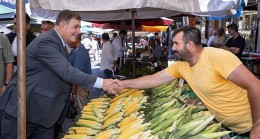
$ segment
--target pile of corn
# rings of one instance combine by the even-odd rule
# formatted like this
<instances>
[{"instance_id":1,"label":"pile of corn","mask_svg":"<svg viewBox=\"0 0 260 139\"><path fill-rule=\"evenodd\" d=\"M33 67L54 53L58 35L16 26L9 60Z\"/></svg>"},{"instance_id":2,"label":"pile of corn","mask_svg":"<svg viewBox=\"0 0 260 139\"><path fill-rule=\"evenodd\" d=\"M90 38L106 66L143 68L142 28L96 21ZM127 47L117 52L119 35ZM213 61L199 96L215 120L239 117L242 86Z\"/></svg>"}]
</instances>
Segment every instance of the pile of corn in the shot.
<instances>
[{"instance_id":1,"label":"pile of corn","mask_svg":"<svg viewBox=\"0 0 260 139\"><path fill-rule=\"evenodd\" d=\"M80 118L76 123L76 127L71 127L68 132L62 139L165 139L163 138L172 139L204 139L219 138L230 133L230 131L220 131L221 123L214 122L214 116L209 113L204 106L194 106L185 104L186 98L185 96L181 95L181 88L179 88L176 81L152 89L152 93L148 96L144 90L130 89L126 89L120 92L118 96L111 98L106 97L93 99L82 110Z\"/></svg>"}]
</instances>

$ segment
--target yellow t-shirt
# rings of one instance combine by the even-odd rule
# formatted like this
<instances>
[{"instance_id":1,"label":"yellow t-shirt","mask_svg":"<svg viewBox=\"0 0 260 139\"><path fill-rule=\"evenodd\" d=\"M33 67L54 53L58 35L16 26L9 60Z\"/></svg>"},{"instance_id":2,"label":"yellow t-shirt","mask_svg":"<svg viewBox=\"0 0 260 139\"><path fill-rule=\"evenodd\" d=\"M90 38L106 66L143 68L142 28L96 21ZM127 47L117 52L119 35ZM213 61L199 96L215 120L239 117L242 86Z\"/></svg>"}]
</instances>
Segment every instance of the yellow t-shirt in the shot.
<instances>
[{"instance_id":1,"label":"yellow t-shirt","mask_svg":"<svg viewBox=\"0 0 260 139\"><path fill-rule=\"evenodd\" d=\"M234 55L230 52L222 49L208 47L205 48L200 56L199 61L192 67L190 67L189 63L182 61L176 62L167 68L166 67L166 71L172 76L176 78L182 78L186 80L186 81L208 109L213 114L215 114L216 119L227 127L236 132L240 133L245 132L250 129L252 125L252 121L251 112L249 101L247 95L247 91L227 79L230 74L240 65L242 64L240 60Z\"/></svg>"}]
</instances>

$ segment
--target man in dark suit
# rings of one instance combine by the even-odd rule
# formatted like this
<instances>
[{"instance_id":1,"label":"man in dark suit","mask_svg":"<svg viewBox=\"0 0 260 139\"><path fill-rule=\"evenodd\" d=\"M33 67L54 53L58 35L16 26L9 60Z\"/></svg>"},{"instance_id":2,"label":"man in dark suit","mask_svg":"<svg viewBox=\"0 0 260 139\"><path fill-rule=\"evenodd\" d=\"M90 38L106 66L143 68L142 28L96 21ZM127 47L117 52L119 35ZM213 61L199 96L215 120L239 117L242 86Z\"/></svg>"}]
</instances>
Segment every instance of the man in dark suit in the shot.
<instances>
[{"instance_id":1,"label":"man in dark suit","mask_svg":"<svg viewBox=\"0 0 260 139\"><path fill-rule=\"evenodd\" d=\"M17 29L16 25L17 21L16 18L16 14L13 19L13 26L14 32L11 32L7 34L6 35L9 40L9 41L12 46L12 50L14 55L15 61L14 63L15 69L16 72L17 60L17 35L16 33ZM28 46L32 41L32 40L36 38L36 34L35 36L32 32L29 31L30 27L30 18L28 14L26 13L25 12L26 24L26 46Z\"/></svg>"},{"instance_id":2,"label":"man in dark suit","mask_svg":"<svg viewBox=\"0 0 260 139\"><path fill-rule=\"evenodd\" d=\"M60 12L56 20L55 28L39 36L30 43L26 50L26 67L27 107L27 121L26 123L27 137L31 136L34 139L49 139L53 138L54 125L58 120L64 108L70 89L70 84L75 84L80 86L101 88L111 93L116 93L118 87L112 79L103 79L90 75L84 73L73 67L68 60L68 53L64 44L70 44L76 41L77 36L80 32L80 23L81 19L78 14L67 10L65 10ZM2 132L0 138L3 139L16 139L17 135L17 73L15 73L8 85L6 91L0 96L0 110L4 111L4 117L2 121Z\"/></svg>"}]
</instances>

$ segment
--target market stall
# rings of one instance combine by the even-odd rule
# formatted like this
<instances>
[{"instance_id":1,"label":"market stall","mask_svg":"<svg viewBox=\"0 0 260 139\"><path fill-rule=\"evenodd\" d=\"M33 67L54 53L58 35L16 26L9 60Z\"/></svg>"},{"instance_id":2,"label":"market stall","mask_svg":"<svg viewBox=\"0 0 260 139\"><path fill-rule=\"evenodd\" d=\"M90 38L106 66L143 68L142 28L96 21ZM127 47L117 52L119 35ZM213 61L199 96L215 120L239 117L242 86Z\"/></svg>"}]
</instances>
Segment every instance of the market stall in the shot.
<instances>
[{"instance_id":1,"label":"market stall","mask_svg":"<svg viewBox=\"0 0 260 139\"><path fill-rule=\"evenodd\" d=\"M192 98L199 101L197 97L192 97L193 93L189 86L187 85L180 87L178 80L174 81L149 90L127 89L121 91L118 96L112 97L104 96L100 98L93 99L85 106L81 112L81 115L79 119L76 123L76 127L71 127L63 139L81 138L108 139L112 138L123 139L162 139L166 138L173 139L189 138L190 139L213 138L219 138L233 132L231 131L224 131L220 128L222 124L214 120L215 117L201 104L198 105L194 104L187 104L187 101Z\"/></svg>"},{"instance_id":2,"label":"market stall","mask_svg":"<svg viewBox=\"0 0 260 139\"><path fill-rule=\"evenodd\" d=\"M238 4L238 1L221 1L221 3L210 3L210 1L206 1L202 0L196 1L192 0L186 1L172 0L174 1L155 1L151 0L145 1L134 0L124 1L108 1L104 0L98 1L68 1L62 2L58 0L49 1L43 0L31 0L30 3L31 3L32 11L34 17L41 16L48 19L55 19L57 15L59 10L69 9L73 11L78 11L84 19L85 18L92 19L92 21L117 20L128 19L132 19L132 27L134 28L135 24L134 19L137 18L147 19L150 18L156 18L164 16L171 16L183 13L197 14L204 15L210 15L233 14ZM20 108L19 106L19 110L26 114L26 110L21 108L26 108L25 102L26 102L25 92L26 86L25 78L22 76L20 77L18 87L19 85L18 92L23 92L23 97L22 95L18 97ZM18 72L18 76L22 75L26 75L25 70L25 56L24 58L25 49L18 50L18 56L20 56L20 60L18 64L19 68ZM18 0L20 2L18 6L21 10L18 10L18 21L21 23L18 23L21 32L17 31L19 36L26 36L22 34L24 33L22 23L24 15L24 8L25 7L20 6L25 4ZM18 124L25 125L25 115L18 122ZM25 128L20 128L24 130L20 132L22 137L20 138L24 138L24 132ZM22 40L22 43L26 38L22 37L17 39L18 41ZM98 111L99 118L102 117ZM132 34L134 37L134 29ZM24 46L20 48L25 48ZM134 49L134 42L133 47Z\"/></svg>"}]
</instances>

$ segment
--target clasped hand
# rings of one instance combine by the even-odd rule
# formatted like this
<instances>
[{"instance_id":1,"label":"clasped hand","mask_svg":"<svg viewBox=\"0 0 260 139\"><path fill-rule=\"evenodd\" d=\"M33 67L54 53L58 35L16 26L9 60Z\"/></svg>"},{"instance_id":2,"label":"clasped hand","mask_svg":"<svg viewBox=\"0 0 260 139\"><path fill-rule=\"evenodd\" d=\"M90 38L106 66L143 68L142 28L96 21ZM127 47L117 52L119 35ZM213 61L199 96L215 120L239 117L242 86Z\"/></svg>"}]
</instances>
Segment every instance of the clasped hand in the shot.
<instances>
[{"instance_id":1,"label":"clasped hand","mask_svg":"<svg viewBox=\"0 0 260 139\"><path fill-rule=\"evenodd\" d=\"M102 89L103 87L103 90L108 91L108 93L116 95L114 94L116 94L122 90L123 88L124 90L123 83L123 82L119 80L115 79L116 80L110 79L104 79L103 85Z\"/></svg>"}]
</instances>

